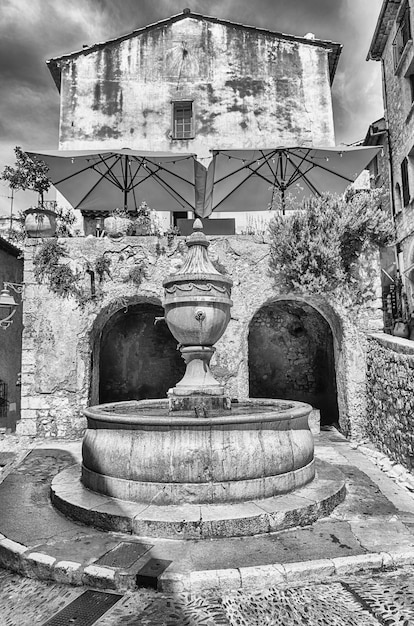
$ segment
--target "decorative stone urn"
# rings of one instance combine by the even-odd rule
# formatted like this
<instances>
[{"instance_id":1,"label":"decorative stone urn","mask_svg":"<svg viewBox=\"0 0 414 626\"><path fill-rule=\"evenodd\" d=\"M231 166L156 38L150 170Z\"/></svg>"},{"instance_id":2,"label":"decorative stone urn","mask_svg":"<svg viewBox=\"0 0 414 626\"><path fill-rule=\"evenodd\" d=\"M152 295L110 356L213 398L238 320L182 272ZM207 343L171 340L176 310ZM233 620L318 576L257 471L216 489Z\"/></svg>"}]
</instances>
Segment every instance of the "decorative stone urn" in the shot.
<instances>
[{"instance_id":1,"label":"decorative stone urn","mask_svg":"<svg viewBox=\"0 0 414 626\"><path fill-rule=\"evenodd\" d=\"M182 356L186 364L185 376L168 393L171 411L178 410L187 410L230 409L230 400L224 396L224 389L212 375L209 364L215 350L213 346L224 333L230 318L232 280L217 271L209 258L207 250L209 244L202 230L202 221L197 219L192 227L194 231L187 241L188 253L184 264L176 274L168 276L163 282L165 319L170 331L179 343Z\"/></svg>"}]
</instances>

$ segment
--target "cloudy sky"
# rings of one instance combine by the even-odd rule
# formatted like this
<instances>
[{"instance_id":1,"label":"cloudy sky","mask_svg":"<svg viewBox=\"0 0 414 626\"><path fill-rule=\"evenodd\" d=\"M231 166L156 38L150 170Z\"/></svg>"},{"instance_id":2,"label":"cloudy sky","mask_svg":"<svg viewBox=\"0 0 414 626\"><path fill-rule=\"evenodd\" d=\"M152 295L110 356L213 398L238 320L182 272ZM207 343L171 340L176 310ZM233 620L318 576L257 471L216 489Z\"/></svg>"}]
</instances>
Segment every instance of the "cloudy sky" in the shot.
<instances>
[{"instance_id":1,"label":"cloudy sky","mask_svg":"<svg viewBox=\"0 0 414 626\"><path fill-rule=\"evenodd\" d=\"M135 29L179 13L186 7L195 12L300 36L312 31L317 38L339 42L344 46L333 86L333 101L337 143L352 143L364 137L369 124L382 116L382 105L379 63L365 61L382 0L0 0L0 171L8 164L14 164L14 146L43 149L56 148L58 140L59 94L44 61L80 49L83 44L91 44L119 36ZM8 213L10 209L9 189L0 183L0 213ZM15 208L28 207L27 195L18 192L15 201Z\"/></svg>"}]
</instances>

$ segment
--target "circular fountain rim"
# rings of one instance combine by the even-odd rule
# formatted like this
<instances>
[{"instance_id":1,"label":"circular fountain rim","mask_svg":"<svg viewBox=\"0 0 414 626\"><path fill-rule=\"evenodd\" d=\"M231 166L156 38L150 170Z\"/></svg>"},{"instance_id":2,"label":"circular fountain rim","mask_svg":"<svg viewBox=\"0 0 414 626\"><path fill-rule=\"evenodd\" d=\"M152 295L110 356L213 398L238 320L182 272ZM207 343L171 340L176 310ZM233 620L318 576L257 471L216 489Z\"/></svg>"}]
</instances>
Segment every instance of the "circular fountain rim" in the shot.
<instances>
[{"instance_id":1,"label":"circular fountain rim","mask_svg":"<svg viewBox=\"0 0 414 626\"><path fill-rule=\"evenodd\" d=\"M220 416L202 417L177 415L172 412L165 416L143 415L132 415L128 413L119 413L109 412L108 409L115 406L121 408L125 406L136 407L141 411L155 407L168 409L168 399L162 399L116 402L94 405L83 410L85 416L95 421L119 424L161 426L188 426L204 428L208 426L231 424L251 424L263 422L276 422L301 418L309 415L313 407L307 403L290 400L260 398L256 399L250 398L237 402L236 406L249 406L253 407L262 406L269 409L256 413L232 415L231 410ZM276 414L274 409L288 403L289 408L280 410Z\"/></svg>"}]
</instances>

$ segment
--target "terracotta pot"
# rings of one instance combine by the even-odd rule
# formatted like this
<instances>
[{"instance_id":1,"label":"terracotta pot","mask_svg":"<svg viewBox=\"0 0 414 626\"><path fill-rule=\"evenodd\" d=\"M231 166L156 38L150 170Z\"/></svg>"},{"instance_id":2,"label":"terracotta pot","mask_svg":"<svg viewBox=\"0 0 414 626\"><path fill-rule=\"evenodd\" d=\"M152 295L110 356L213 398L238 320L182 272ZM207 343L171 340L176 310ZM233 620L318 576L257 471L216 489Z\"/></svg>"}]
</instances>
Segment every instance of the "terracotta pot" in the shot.
<instances>
[{"instance_id":1,"label":"terracotta pot","mask_svg":"<svg viewBox=\"0 0 414 626\"><path fill-rule=\"evenodd\" d=\"M151 224L147 222L140 222L138 219L135 224L135 235L138 236L147 236L151 234Z\"/></svg>"},{"instance_id":2,"label":"terracotta pot","mask_svg":"<svg viewBox=\"0 0 414 626\"><path fill-rule=\"evenodd\" d=\"M56 215L53 211L36 207L37 208L30 208L24 211L25 219L25 231L28 236L34 238L53 237L56 232Z\"/></svg>"},{"instance_id":3,"label":"terracotta pot","mask_svg":"<svg viewBox=\"0 0 414 626\"><path fill-rule=\"evenodd\" d=\"M400 321L396 321L393 330L393 335L397 337L405 338L409 338L410 334L410 330L408 325L406 322Z\"/></svg>"}]
</instances>

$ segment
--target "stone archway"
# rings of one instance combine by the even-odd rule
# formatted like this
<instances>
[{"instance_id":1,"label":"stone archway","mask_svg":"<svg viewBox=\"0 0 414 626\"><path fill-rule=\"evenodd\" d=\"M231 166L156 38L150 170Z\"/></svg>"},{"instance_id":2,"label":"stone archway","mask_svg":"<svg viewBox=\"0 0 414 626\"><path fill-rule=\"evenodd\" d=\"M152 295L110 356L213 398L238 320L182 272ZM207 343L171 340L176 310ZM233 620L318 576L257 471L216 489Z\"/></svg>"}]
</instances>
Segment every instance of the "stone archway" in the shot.
<instances>
[{"instance_id":1,"label":"stone archway","mask_svg":"<svg viewBox=\"0 0 414 626\"><path fill-rule=\"evenodd\" d=\"M110 317L105 324L100 335L99 350L99 403L127 400L153 398L165 398L168 389L176 384L184 374L185 365L177 348L177 344L164 321L154 324L155 318L163 316L163 307L152 303L142 302L137 304L129 305L127 309L120 309Z\"/></svg>"},{"instance_id":2,"label":"stone archway","mask_svg":"<svg viewBox=\"0 0 414 626\"><path fill-rule=\"evenodd\" d=\"M310 403L314 407L320 409L322 426L339 422L333 336L329 323L314 307L302 301L280 300L263 306L256 312L250 323L248 341L249 359L249 377L250 397L265 397L298 400Z\"/></svg>"}]
</instances>

